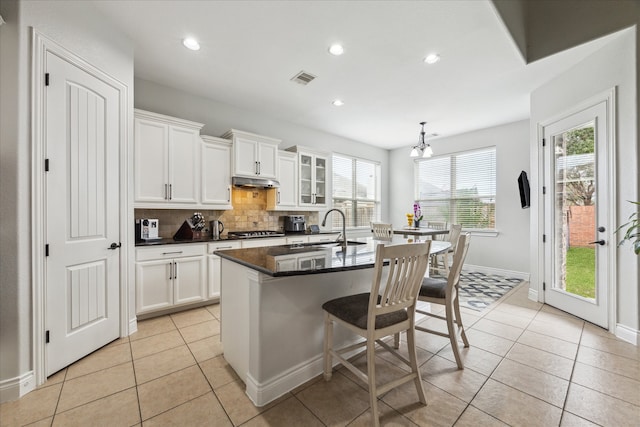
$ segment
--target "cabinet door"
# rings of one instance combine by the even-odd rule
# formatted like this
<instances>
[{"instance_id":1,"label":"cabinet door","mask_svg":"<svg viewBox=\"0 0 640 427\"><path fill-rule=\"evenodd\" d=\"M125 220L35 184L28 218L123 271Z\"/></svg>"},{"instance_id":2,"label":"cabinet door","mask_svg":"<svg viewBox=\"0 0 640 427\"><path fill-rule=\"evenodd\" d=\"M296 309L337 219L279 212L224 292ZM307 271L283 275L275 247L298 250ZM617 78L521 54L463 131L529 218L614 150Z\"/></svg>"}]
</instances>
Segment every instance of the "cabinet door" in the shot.
<instances>
[{"instance_id":1,"label":"cabinet door","mask_svg":"<svg viewBox=\"0 0 640 427\"><path fill-rule=\"evenodd\" d=\"M279 157L279 174L278 178L281 186L276 190L279 192L278 205L280 207L291 207L293 208L297 206L297 185L298 181L297 176L297 157Z\"/></svg>"},{"instance_id":2,"label":"cabinet door","mask_svg":"<svg viewBox=\"0 0 640 427\"><path fill-rule=\"evenodd\" d=\"M200 301L205 299L205 288L206 282L205 273L206 263L204 255L199 257L179 258L174 260L174 304L180 304Z\"/></svg>"},{"instance_id":3,"label":"cabinet door","mask_svg":"<svg viewBox=\"0 0 640 427\"><path fill-rule=\"evenodd\" d=\"M299 203L302 206L308 206L313 204L312 178L313 176L313 159L311 155L303 154L301 152L299 159L299 196L300 194Z\"/></svg>"},{"instance_id":4,"label":"cabinet door","mask_svg":"<svg viewBox=\"0 0 640 427\"><path fill-rule=\"evenodd\" d=\"M199 137L197 131L171 126L169 128L169 182L169 201L172 203L197 203L199 180Z\"/></svg>"},{"instance_id":5,"label":"cabinet door","mask_svg":"<svg viewBox=\"0 0 640 427\"><path fill-rule=\"evenodd\" d=\"M234 155L234 176L240 176L255 177L257 173L257 154L258 150L257 148L258 142L256 141L244 138L236 137L234 140L234 145L233 149Z\"/></svg>"},{"instance_id":6,"label":"cabinet door","mask_svg":"<svg viewBox=\"0 0 640 427\"><path fill-rule=\"evenodd\" d=\"M142 119L135 119L134 156L135 161L134 172L134 197L136 202L156 202L167 203L169 178L168 167L168 145L169 137L167 125Z\"/></svg>"},{"instance_id":7,"label":"cabinet door","mask_svg":"<svg viewBox=\"0 0 640 427\"><path fill-rule=\"evenodd\" d=\"M312 243L328 242L332 242L336 241L340 234L341 233L336 233L334 234L322 234L312 235L308 236L309 242Z\"/></svg>"},{"instance_id":8,"label":"cabinet door","mask_svg":"<svg viewBox=\"0 0 640 427\"><path fill-rule=\"evenodd\" d=\"M169 307L173 304L173 288L172 284L173 270L173 260L158 260L154 261L140 262L136 263L136 310L137 314Z\"/></svg>"},{"instance_id":9,"label":"cabinet door","mask_svg":"<svg viewBox=\"0 0 640 427\"><path fill-rule=\"evenodd\" d=\"M202 187L202 204L211 205L216 205L226 208L231 208L231 201L230 197L231 175L230 163L231 157L231 146L221 145L203 142L202 145L202 160L201 171L202 179L201 183Z\"/></svg>"},{"instance_id":10,"label":"cabinet door","mask_svg":"<svg viewBox=\"0 0 640 427\"><path fill-rule=\"evenodd\" d=\"M209 299L218 297L220 296L221 282L221 258L216 255L208 255L208 284L207 295Z\"/></svg>"},{"instance_id":11,"label":"cabinet door","mask_svg":"<svg viewBox=\"0 0 640 427\"><path fill-rule=\"evenodd\" d=\"M314 204L319 207L326 206L327 202L326 185L326 172L327 158L320 156L314 156L314 182L313 186L314 194Z\"/></svg>"},{"instance_id":12,"label":"cabinet door","mask_svg":"<svg viewBox=\"0 0 640 427\"><path fill-rule=\"evenodd\" d=\"M309 241L308 236L296 236L294 237L286 237L286 244L301 244L308 243Z\"/></svg>"},{"instance_id":13,"label":"cabinet door","mask_svg":"<svg viewBox=\"0 0 640 427\"><path fill-rule=\"evenodd\" d=\"M277 145L266 143L258 143L258 175L262 178L276 178L277 175L278 153Z\"/></svg>"}]
</instances>

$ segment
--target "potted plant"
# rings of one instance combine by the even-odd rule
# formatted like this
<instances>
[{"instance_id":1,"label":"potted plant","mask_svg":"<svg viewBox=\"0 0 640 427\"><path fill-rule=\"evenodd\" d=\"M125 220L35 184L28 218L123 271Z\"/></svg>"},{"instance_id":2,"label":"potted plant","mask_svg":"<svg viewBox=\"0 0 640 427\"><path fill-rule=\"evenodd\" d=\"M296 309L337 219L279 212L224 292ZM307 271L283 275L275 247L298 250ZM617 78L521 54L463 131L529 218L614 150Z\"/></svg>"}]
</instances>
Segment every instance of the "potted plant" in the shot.
<instances>
[{"instance_id":1,"label":"potted plant","mask_svg":"<svg viewBox=\"0 0 640 427\"><path fill-rule=\"evenodd\" d=\"M636 210L628 217L629 221L616 229L615 234L621 231L625 231L621 241L619 242L618 246L622 245L626 240L632 243L635 254L640 255L640 225L638 219L638 211ZM640 205L640 202L629 201L636 205ZM626 231L622 230L626 228Z\"/></svg>"},{"instance_id":2,"label":"potted plant","mask_svg":"<svg viewBox=\"0 0 640 427\"><path fill-rule=\"evenodd\" d=\"M413 211L414 211L413 215L414 225L417 228L421 227L420 226L420 222L423 218L420 205L419 202L416 201L413 206Z\"/></svg>"}]
</instances>

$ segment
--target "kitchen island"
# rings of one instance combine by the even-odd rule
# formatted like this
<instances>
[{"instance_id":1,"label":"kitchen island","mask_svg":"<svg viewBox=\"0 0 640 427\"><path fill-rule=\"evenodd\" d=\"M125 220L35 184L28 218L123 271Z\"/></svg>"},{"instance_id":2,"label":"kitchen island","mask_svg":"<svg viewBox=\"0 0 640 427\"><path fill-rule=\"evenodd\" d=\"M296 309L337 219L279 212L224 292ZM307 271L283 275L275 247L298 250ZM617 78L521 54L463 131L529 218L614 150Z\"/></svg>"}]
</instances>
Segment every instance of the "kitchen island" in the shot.
<instances>
[{"instance_id":1,"label":"kitchen island","mask_svg":"<svg viewBox=\"0 0 640 427\"><path fill-rule=\"evenodd\" d=\"M377 241L366 238L357 240L344 248L336 243L323 244L291 245L218 251L214 253L222 258L221 317L221 337L225 359L245 383L247 395L256 406L263 406L323 372L323 312L321 307L324 302L338 297L370 291ZM339 328L334 333L334 342L338 345L356 342L357 336ZM433 241L432 253L447 250L451 245L447 242ZM407 243L405 239L397 237L385 244Z\"/></svg>"}]
</instances>

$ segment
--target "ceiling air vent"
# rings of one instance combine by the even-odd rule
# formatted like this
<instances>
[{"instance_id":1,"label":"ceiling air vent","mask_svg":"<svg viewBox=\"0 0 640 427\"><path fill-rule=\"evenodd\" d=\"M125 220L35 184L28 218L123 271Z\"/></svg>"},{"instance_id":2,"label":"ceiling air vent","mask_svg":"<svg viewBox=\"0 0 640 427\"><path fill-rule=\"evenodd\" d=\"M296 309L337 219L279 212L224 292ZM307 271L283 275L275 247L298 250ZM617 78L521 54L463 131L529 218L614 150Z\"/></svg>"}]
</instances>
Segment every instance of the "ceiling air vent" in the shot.
<instances>
[{"instance_id":1,"label":"ceiling air vent","mask_svg":"<svg viewBox=\"0 0 640 427\"><path fill-rule=\"evenodd\" d=\"M313 75L303 71L298 72L294 77L290 80L299 84L306 85L308 84L316 78L317 77Z\"/></svg>"}]
</instances>

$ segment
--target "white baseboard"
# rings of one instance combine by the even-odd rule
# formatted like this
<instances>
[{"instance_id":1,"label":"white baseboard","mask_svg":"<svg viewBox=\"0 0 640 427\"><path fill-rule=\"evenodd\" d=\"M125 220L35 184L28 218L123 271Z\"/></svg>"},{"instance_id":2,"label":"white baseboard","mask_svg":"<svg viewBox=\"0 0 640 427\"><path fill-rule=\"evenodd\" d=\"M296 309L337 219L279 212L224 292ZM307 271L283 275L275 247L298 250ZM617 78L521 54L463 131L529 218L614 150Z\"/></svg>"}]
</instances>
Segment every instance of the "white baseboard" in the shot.
<instances>
[{"instance_id":1,"label":"white baseboard","mask_svg":"<svg viewBox=\"0 0 640 427\"><path fill-rule=\"evenodd\" d=\"M527 281L531 280L530 279L530 273L524 272L520 272L511 270L501 269L483 266L472 265L464 264L463 271L467 272L471 272L473 271L491 275L495 274L496 275L511 277L516 278Z\"/></svg>"},{"instance_id":2,"label":"white baseboard","mask_svg":"<svg viewBox=\"0 0 640 427\"><path fill-rule=\"evenodd\" d=\"M323 355L318 355L298 365L263 383L258 383L248 372L245 379L246 389L246 394L254 404L259 407L263 406L271 402L297 387L305 383L323 373L324 369L323 362ZM347 359L362 351L362 349L358 348L342 355ZM334 357L333 362L334 367L340 363ZM352 344L361 340L354 340Z\"/></svg>"},{"instance_id":3,"label":"white baseboard","mask_svg":"<svg viewBox=\"0 0 640 427\"><path fill-rule=\"evenodd\" d=\"M639 341L638 337L640 336L640 331L634 329L624 325L620 324L616 324L615 332L615 336L625 341L637 346Z\"/></svg>"},{"instance_id":4,"label":"white baseboard","mask_svg":"<svg viewBox=\"0 0 640 427\"><path fill-rule=\"evenodd\" d=\"M531 289L533 288L529 287L528 292L528 299L532 301L538 302L538 291L535 289Z\"/></svg>"},{"instance_id":5,"label":"white baseboard","mask_svg":"<svg viewBox=\"0 0 640 427\"><path fill-rule=\"evenodd\" d=\"M318 375L323 372L323 357L319 356L292 368L284 372L280 375L264 383L259 383L249 374L246 375L246 392L248 396L256 406L260 407L265 405Z\"/></svg>"},{"instance_id":6,"label":"white baseboard","mask_svg":"<svg viewBox=\"0 0 640 427\"><path fill-rule=\"evenodd\" d=\"M128 332L128 335L130 335L136 332L137 332L137 318L135 317L129 320Z\"/></svg>"},{"instance_id":7,"label":"white baseboard","mask_svg":"<svg viewBox=\"0 0 640 427\"><path fill-rule=\"evenodd\" d=\"M35 389L35 380L33 371L28 371L20 376L1 381L0 382L0 403L16 400L23 396L27 393Z\"/></svg>"}]
</instances>

